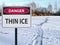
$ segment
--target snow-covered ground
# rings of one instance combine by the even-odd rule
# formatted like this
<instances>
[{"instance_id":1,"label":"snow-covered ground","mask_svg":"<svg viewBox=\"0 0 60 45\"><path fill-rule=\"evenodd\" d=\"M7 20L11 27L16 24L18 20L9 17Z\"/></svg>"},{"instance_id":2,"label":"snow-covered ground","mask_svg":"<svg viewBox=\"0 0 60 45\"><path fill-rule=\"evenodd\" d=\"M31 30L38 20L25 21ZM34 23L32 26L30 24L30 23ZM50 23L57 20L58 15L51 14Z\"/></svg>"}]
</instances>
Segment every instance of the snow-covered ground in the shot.
<instances>
[{"instance_id":1,"label":"snow-covered ground","mask_svg":"<svg viewBox=\"0 0 60 45\"><path fill-rule=\"evenodd\" d=\"M36 16L32 17L32 25L34 25L35 27L39 26L41 30L42 29L43 30L43 37L42 37L43 39L42 39L42 45L60 45L60 17L59 16L40 16L38 17L38 16L36 17ZM0 17L0 45L15 45L15 42L14 41L15 41L15 31L14 31L14 28L2 28L2 22L1 21L2 21L2 17ZM26 39L29 39L29 37L30 35L33 35L29 33L30 32L34 31L33 29L32 31L28 30L29 32L26 32L25 30L21 30L21 28L18 28L18 45L21 45L22 44L22 45L26 45L25 42L29 43L29 40ZM22 37L25 37L25 38L22 38ZM47 19L47 21L45 21ZM40 25L41 23L42 25ZM26 35L26 37L24 35ZM28 33L26 34L26 33ZM44 21L45 21L45 22ZM30 34L30 35L29 34ZM28 36L29 35L29 36ZM24 44L23 43L24 43ZM27 44L28 45L28 44ZM35 44L34 45L35 45Z\"/></svg>"}]
</instances>

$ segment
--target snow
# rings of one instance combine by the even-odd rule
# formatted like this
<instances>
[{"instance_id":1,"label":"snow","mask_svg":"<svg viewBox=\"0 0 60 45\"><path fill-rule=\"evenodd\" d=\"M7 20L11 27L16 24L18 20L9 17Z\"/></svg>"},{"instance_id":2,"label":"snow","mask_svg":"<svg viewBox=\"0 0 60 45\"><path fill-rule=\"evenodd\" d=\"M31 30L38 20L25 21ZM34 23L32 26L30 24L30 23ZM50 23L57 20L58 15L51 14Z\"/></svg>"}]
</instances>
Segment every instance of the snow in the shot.
<instances>
[{"instance_id":1,"label":"snow","mask_svg":"<svg viewBox=\"0 0 60 45\"><path fill-rule=\"evenodd\" d=\"M39 45L39 43L37 44L36 41L39 41L41 44L41 40L42 39L42 45L60 45L60 16L35 16L33 17L32 18L32 28L18 28L18 45L31 45L29 44L33 45ZM2 17L0 17L0 45L15 45L15 41L14 43L15 39L15 32L14 28L2 28ZM47 18L48 19L47 22L44 22L46 19ZM39 38L38 36L40 33L41 35ZM41 33L37 32L40 31ZM42 38L40 37L43 36L43 37ZM42 25L40 25L41 23ZM33 40L33 44L32 42ZM43 24L42 23L43 21ZM34 36L34 37L33 38L33 36ZM37 38L36 39L36 37L37 37ZM43 31L43 32L42 32L42 31ZM43 35L42 34L43 33Z\"/></svg>"}]
</instances>

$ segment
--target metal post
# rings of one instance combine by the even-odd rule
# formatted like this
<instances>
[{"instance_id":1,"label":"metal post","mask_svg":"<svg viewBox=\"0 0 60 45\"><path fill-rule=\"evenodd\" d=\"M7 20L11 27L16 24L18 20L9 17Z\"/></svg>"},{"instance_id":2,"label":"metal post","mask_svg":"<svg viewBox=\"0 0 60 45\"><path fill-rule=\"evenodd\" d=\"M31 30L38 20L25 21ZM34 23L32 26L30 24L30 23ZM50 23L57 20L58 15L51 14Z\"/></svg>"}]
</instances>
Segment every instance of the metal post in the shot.
<instances>
[{"instance_id":1,"label":"metal post","mask_svg":"<svg viewBox=\"0 0 60 45\"><path fill-rule=\"evenodd\" d=\"M17 45L17 28L15 28L15 45Z\"/></svg>"}]
</instances>

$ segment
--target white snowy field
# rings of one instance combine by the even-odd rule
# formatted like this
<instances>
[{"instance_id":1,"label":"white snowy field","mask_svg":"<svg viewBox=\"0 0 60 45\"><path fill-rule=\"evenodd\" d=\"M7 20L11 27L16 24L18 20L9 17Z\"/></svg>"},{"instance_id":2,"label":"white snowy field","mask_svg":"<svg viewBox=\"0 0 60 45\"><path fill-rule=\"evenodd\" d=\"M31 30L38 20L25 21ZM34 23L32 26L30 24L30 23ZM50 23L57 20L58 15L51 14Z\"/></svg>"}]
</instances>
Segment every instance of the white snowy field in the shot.
<instances>
[{"instance_id":1,"label":"white snowy field","mask_svg":"<svg viewBox=\"0 0 60 45\"><path fill-rule=\"evenodd\" d=\"M36 17L36 16L32 17L32 25L34 25L35 27L40 26L41 29L43 30L43 39L42 39L42 45L60 45L60 17L59 16L40 16L39 17L38 16ZM2 28L2 17L0 17L0 45L15 45L15 42L14 41L15 41L15 31L14 28ZM22 43L24 43L26 42L29 43L29 41L28 40L29 38L26 37L26 38L22 38L21 36L23 36L24 37L24 35L26 35L26 36L31 33L29 33L24 30L22 30L20 28L18 28L18 45L21 45L22 44L22 45L27 45ZM44 22L46 20L46 17L48 19L47 22ZM43 25L40 25L41 23L44 22ZM25 33L28 33L28 34L25 34ZM30 30L28 30L29 32ZM34 45L33 43L32 45ZM23 41L25 41L23 42ZM32 35L32 34L31 35ZM29 36L28 36L29 37ZM28 45L28 44L27 44Z\"/></svg>"},{"instance_id":2,"label":"white snowy field","mask_svg":"<svg viewBox=\"0 0 60 45\"><path fill-rule=\"evenodd\" d=\"M48 18L48 21L41 26L42 30L43 28L43 45L60 45L60 17L58 16L51 16L47 17L36 17L36 20L35 17L33 18L37 23L35 24L39 24L45 20L45 18Z\"/></svg>"}]
</instances>

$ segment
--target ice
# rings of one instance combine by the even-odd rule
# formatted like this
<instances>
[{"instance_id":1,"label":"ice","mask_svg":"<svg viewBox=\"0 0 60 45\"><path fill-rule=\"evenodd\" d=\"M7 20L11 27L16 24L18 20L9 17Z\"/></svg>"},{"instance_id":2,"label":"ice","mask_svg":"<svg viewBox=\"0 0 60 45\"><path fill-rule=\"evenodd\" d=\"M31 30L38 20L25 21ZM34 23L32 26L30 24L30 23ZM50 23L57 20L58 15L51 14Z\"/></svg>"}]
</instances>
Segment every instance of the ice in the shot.
<instances>
[{"instance_id":1,"label":"ice","mask_svg":"<svg viewBox=\"0 0 60 45\"><path fill-rule=\"evenodd\" d=\"M48 21L41 26L40 26L43 31L43 36L42 45L60 45L59 41L60 43L60 28L59 30L60 26L60 17L58 16L49 16L48 19ZM35 17L37 19L35 20L32 20L36 22L36 20L37 20L38 23L33 23L35 24L39 24L44 21L47 17L46 15L46 17L42 16L43 17ZM33 18L34 19L34 16Z\"/></svg>"},{"instance_id":2,"label":"ice","mask_svg":"<svg viewBox=\"0 0 60 45\"><path fill-rule=\"evenodd\" d=\"M42 31L41 29L34 26L34 25L30 28L18 28L18 37L19 41L18 39L18 45L41 45L41 41ZM40 43L37 43L38 42Z\"/></svg>"},{"instance_id":3,"label":"ice","mask_svg":"<svg viewBox=\"0 0 60 45\"><path fill-rule=\"evenodd\" d=\"M15 35L14 28L3 28L2 25L2 17L0 17L0 45L15 45L15 41L14 43L15 39L15 36L14 33Z\"/></svg>"},{"instance_id":4,"label":"ice","mask_svg":"<svg viewBox=\"0 0 60 45\"><path fill-rule=\"evenodd\" d=\"M18 45L37 45L37 42L38 42L38 45L39 45L39 42L42 42L42 45L60 45L60 16L34 16L34 17L32 17L32 25L34 25L31 30L29 29L29 30L26 28L25 30L24 28L18 28ZM15 41L15 31L14 28L2 28L2 17L0 17L0 45L15 45L15 42L14 41ZM38 32L39 30L42 30L43 31L41 35L42 38L40 39L39 35L38 35L39 33ZM36 29L35 27L39 27L39 30L38 31L35 31ZM47 22L44 21L46 20L47 17L48 20L47 20ZM32 32L35 32L32 34ZM42 24L41 26L40 24ZM38 41L40 41L38 42ZM31 41L32 40L32 41Z\"/></svg>"}]
</instances>

